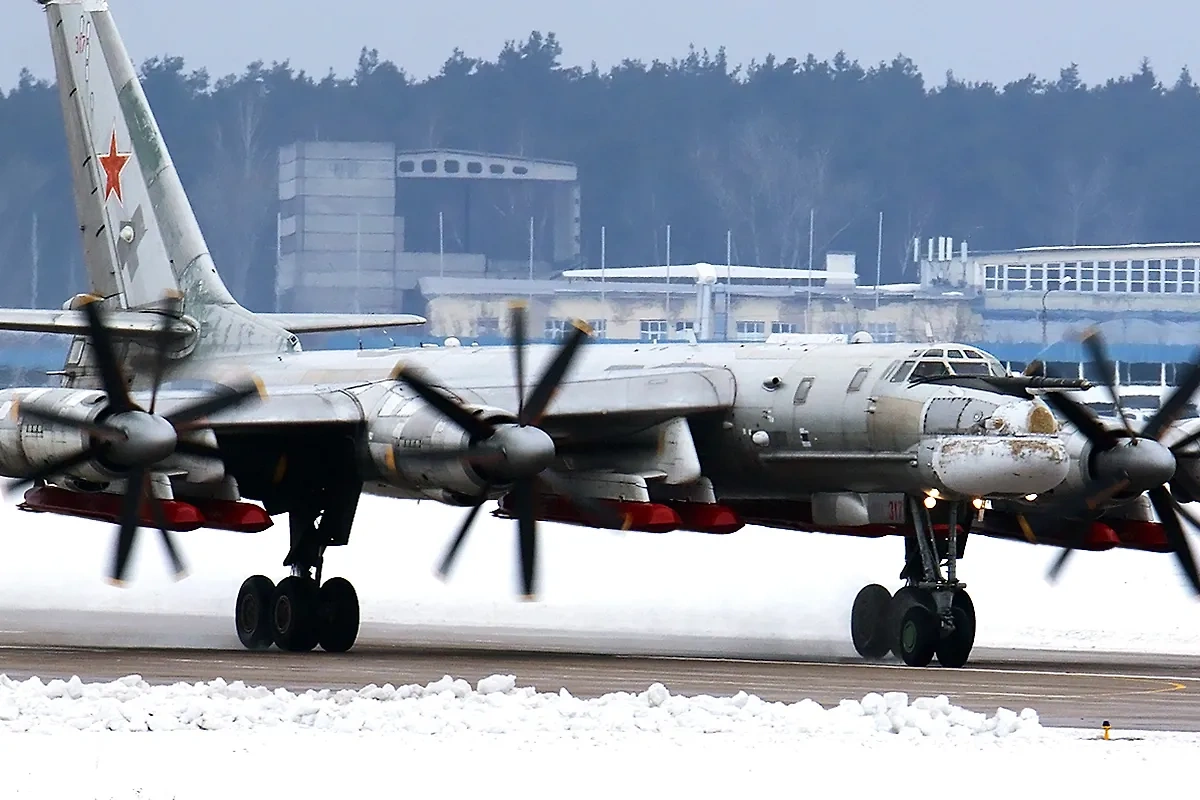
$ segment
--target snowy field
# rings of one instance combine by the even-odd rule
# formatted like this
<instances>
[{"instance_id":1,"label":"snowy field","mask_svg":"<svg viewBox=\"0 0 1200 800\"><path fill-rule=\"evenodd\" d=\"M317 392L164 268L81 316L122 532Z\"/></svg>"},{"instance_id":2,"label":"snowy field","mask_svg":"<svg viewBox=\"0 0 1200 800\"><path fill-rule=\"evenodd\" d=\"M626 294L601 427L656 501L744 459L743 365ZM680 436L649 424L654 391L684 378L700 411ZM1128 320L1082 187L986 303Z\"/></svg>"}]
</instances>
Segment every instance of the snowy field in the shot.
<instances>
[{"instance_id":1,"label":"snowy field","mask_svg":"<svg viewBox=\"0 0 1200 800\"><path fill-rule=\"evenodd\" d=\"M676 654L808 656L849 654L849 611L858 589L874 581L896 589L904 548L898 537L877 540L748 528L726 537L686 533L626 534L544 523L540 527L540 602L518 601L515 523L481 514L446 584L432 573L463 512L431 502L418 503L365 497L349 545L328 552L325 575L346 575L360 592L364 629L385 625L389 635L483 641L510 646L541 645L598 650L618 649ZM279 580L287 544L286 516L264 533L249 535L203 530L176 535L191 573L183 582L171 581L163 547L154 531L139 534L126 589L105 583L116 527L102 523L20 512L7 503L0 507L0 602L6 629L18 628L32 637L61 610L194 616L201 635L184 628L174 633L132 617L118 632L78 630L79 643L239 647L231 625L234 600L243 578L259 572ZM1200 654L1200 609L1170 555L1128 552L1076 553L1057 586L1048 585L1044 574L1058 550L977 537L970 539L959 575L968 585L978 613L977 646Z\"/></svg>"},{"instance_id":2,"label":"snowy field","mask_svg":"<svg viewBox=\"0 0 1200 800\"><path fill-rule=\"evenodd\" d=\"M479 688L450 680L428 687L377 687L297 696L221 682L150 688L134 678L102 685L0 679L0 761L6 797L137 798L240 797L287 787L289 797L328 797L331 792L380 786L389 796L429 789L448 796L673 796L728 797L733 792L836 791L839 797L873 797L910 783L915 758L934 787L969 787L973 798L1144 789L1149 773L1159 786L1192 778L1184 769L1200 735L1126 732L1104 743L1095 731L1049 730L1036 724L1036 710L1008 709L981 716L949 706L945 699L868 695L825 710L799 696L789 705L764 703L753 697L681 698L664 687L584 701L547 686L528 687L517 677L497 676ZM326 572L354 580L363 605L364 632L406 639L678 654L810 656L850 653L847 616L856 591L869 581L897 587L902 543L749 529L730 536L621 534L546 524L542 527L542 602L516 601L515 524L481 515L449 582L439 583L432 571L462 512L439 506L364 498L350 546L330 553ZM198 531L177 537L192 574L179 584L169 580L161 544L151 532L140 535L127 589L104 583L114 532L110 525L16 512L9 503L0 512L0 599L7 641L45 639L53 620L70 611L77 629L52 633L81 643L237 647L230 614L239 584L253 572L281 578L287 519L257 536ZM1200 654L1200 613L1170 557L1135 553L1079 553L1056 588L1043 578L1057 551L978 538L970 541L961 569L978 607L978 646ZM126 618L121 631L96 630L79 612ZM185 615L196 623L169 629L146 617Z\"/></svg>"}]
</instances>

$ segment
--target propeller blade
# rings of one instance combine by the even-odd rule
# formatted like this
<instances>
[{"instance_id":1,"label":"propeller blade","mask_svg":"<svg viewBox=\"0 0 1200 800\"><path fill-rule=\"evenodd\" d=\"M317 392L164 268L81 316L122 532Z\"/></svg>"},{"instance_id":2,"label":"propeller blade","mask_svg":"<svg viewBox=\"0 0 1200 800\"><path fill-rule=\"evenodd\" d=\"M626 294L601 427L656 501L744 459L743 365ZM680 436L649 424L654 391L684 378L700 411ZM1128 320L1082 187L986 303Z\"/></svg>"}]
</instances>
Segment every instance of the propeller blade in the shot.
<instances>
[{"instance_id":1,"label":"propeller blade","mask_svg":"<svg viewBox=\"0 0 1200 800\"><path fill-rule=\"evenodd\" d=\"M518 421L523 426L538 423L552 399L555 392L564 378L580 346L591 333L591 328L580 320L575 320L571 331L534 389Z\"/></svg>"},{"instance_id":2,"label":"propeller blade","mask_svg":"<svg viewBox=\"0 0 1200 800\"><path fill-rule=\"evenodd\" d=\"M1199 429L1173 445L1170 448L1177 458L1184 456L1195 457L1200 455L1200 451L1190 452L1185 453L1183 450L1190 445L1200 441L1200 429Z\"/></svg>"},{"instance_id":3,"label":"propeller blade","mask_svg":"<svg viewBox=\"0 0 1200 800\"><path fill-rule=\"evenodd\" d=\"M1041 395L1046 403L1061 414L1073 425L1097 448L1107 450L1117 445L1117 438L1112 432L1102 426L1091 411L1071 398L1060 392L1046 392Z\"/></svg>"},{"instance_id":4,"label":"propeller blade","mask_svg":"<svg viewBox=\"0 0 1200 800\"><path fill-rule=\"evenodd\" d=\"M1162 524L1167 540L1191 586L1196 593L1200 595L1200 574L1191 551L1189 543L1180 523L1176 511L1177 505L1165 488L1159 487L1149 492L1149 498Z\"/></svg>"},{"instance_id":5,"label":"propeller blade","mask_svg":"<svg viewBox=\"0 0 1200 800\"><path fill-rule=\"evenodd\" d=\"M518 526L518 545L521 569L523 597L530 600L535 598L536 560L536 547L537 543L534 501L534 480L528 478L517 481L514 485L512 491Z\"/></svg>"},{"instance_id":6,"label":"propeller blade","mask_svg":"<svg viewBox=\"0 0 1200 800\"><path fill-rule=\"evenodd\" d=\"M264 390L261 383L255 381L217 392L190 405L171 412L166 418L173 426L178 427L204 419L222 411L241 404L254 395L262 396Z\"/></svg>"},{"instance_id":7,"label":"propeller blade","mask_svg":"<svg viewBox=\"0 0 1200 800\"><path fill-rule=\"evenodd\" d=\"M1200 365L1193 362L1184 378L1175 389L1162 403L1160 408L1147 423L1141 435L1158 440L1160 434L1169 426L1174 423L1187 404L1200 387Z\"/></svg>"},{"instance_id":8,"label":"propeller blade","mask_svg":"<svg viewBox=\"0 0 1200 800\"><path fill-rule=\"evenodd\" d=\"M489 485L481 494L479 502L474 505L463 521L439 565L437 572L438 577L444 580L447 576L467 535L480 511L486 502L490 487Z\"/></svg>"},{"instance_id":9,"label":"propeller blade","mask_svg":"<svg viewBox=\"0 0 1200 800\"><path fill-rule=\"evenodd\" d=\"M29 484L33 484L61 474L74 467L83 464L99 455L101 447L94 445L75 454L65 457L45 466L28 476L6 482L6 493L15 492L19 487Z\"/></svg>"},{"instance_id":10,"label":"propeller blade","mask_svg":"<svg viewBox=\"0 0 1200 800\"><path fill-rule=\"evenodd\" d=\"M173 573L176 580L182 579L186 574L187 570L184 564L167 526L161 500L154 496L152 492L148 492L147 495L151 509L158 527L160 536L172 565Z\"/></svg>"},{"instance_id":11,"label":"propeller blade","mask_svg":"<svg viewBox=\"0 0 1200 800\"><path fill-rule=\"evenodd\" d=\"M1089 354L1094 364L1101 374L1103 382L1113 402L1116 413L1131 438L1136 436L1124 412L1116 386L1116 378L1113 362L1109 360L1107 350L1099 330L1091 327L1085 334L1082 343Z\"/></svg>"},{"instance_id":12,"label":"propeller blade","mask_svg":"<svg viewBox=\"0 0 1200 800\"><path fill-rule=\"evenodd\" d=\"M94 301L84 304L83 309L88 321L93 354L99 371L103 390L107 396L109 407L115 414L137 409L129 394L128 387L116 355L111 335L104 323L98 302Z\"/></svg>"},{"instance_id":13,"label":"propeller blade","mask_svg":"<svg viewBox=\"0 0 1200 800\"><path fill-rule=\"evenodd\" d=\"M32 404L23 404L18 401L14 401L13 408L14 412L20 419L29 418L55 425L76 429L87 433L93 438L108 442L125 441L129 438L125 432L103 424L75 418L52 411L42 409Z\"/></svg>"},{"instance_id":14,"label":"propeller blade","mask_svg":"<svg viewBox=\"0 0 1200 800\"><path fill-rule=\"evenodd\" d=\"M1073 548L1067 547L1062 550L1049 569L1047 577L1051 583L1057 582L1061 572L1074 550Z\"/></svg>"},{"instance_id":15,"label":"propeller blade","mask_svg":"<svg viewBox=\"0 0 1200 800\"><path fill-rule=\"evenodd\" d=\"M494 434L495 430L491 425L479 419L433 386L419 373L406 367L402 362L396 366L391 376L391 380L400 380L408 386L429 405L476 439L485 439Z\"/></svg>"},{"instance_id":16,"label":"propeller blade","mask_svg":"<svg viewBox=\"0 0 1200 800\"><path fill-rule=\"evenodd\" d=\"M110 576L111 583L119 585L124 583L124 576L140 520L140 509L145 488L146 470L137 467L129 473L127 480L127 488L123 499L119 530L114 556L113 570Z\"/></svg>"},{"instance_id":17,"label":"propeller blade","mask_svg":"<svg viewBox=\"0 0 1200 800\"><path fill-rule=\"evenodd\" d=\"M517 412L517 418L522 419L525 403L525 391L524 384L525 368L524 364L526 332L525 304L516 302L511 305L511 316L510 329L514 359L514 367L518 401Z\"/></svg>"},{"instance_id":18,"label":"propeller blade","mask_svg":"<svg viewBox=\"0 0 1200 800\"><path fill-rule=\"evenodd\" d=\"M1044 375L1045 369L1044 363L1039 359L1035 359L1028 364L1027 365L1022 374L1026 377L1036 377Z\"/></svg>"}]
</instances>

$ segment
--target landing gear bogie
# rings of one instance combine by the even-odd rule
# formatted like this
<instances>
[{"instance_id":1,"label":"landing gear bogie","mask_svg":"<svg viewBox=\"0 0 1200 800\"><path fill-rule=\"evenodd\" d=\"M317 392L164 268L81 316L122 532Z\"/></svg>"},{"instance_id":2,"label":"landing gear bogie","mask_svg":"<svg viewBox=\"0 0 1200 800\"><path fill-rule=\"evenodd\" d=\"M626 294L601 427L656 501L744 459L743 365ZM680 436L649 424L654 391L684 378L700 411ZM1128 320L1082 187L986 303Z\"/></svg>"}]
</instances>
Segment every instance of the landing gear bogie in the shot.
<instances>
[{"instance_id":1,"label":"landing gear bogie","mask_svg":"<svg viewBox=\"0 0 1200 800\"><path fill-rule=\"evenodd\" d=\"M236 627L239 640L246 649L258 651L269 649L273 645L287 652L309 652L318 647L327 652L344 653L353 647L359 631L360 611L357 592L346 578L334 577L319 586L314 578L302 575L287 576L276 585L266 576L257 575L246 579L239 592L235 614Z\"/></svg>"},{"instance_id":2,"label":"landing gear bogie","mask_svg":"<svg viewBox=\"0 0 1200 800\"><path fill-rule=\"evenodd\" d=\"M934 537L927 509L916 498L909 498L908 511L912 520L914 537L906 541L906 563L902 576L907 583L892 596L883 586L873 584L863 588L856 597L851 616L851 638L858 654L868 660L880 660L890 651L906 665L918 667L928 666L935 658L943 667L958 668L967 664L975 640L976 622L974 604L957 577L957 560L962 554L967 530L959 537L958 504L951 503L948 541L940 542ZM941 570L944 559L947 573Z\"/></svg>"}]
</instances>

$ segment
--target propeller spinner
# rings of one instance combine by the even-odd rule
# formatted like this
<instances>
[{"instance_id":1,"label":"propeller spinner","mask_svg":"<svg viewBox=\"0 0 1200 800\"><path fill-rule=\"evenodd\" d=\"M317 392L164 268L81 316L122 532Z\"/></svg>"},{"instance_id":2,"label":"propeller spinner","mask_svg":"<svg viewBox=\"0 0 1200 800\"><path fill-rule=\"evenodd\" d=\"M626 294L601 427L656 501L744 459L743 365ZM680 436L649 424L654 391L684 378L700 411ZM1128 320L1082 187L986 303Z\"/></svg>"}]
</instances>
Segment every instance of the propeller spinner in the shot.
<instances>
[{"instance_id":1,"label":"propeller spinner","mask_svg":"<svg viewBox=\"0 0 1200 800\"><path fill-rule=\"evenodd\" d=\"M162 416L156 412L158 395L166 370L171 334L172 315L164 313L154 340L151 402L144 410L130 396L126 378L116 355L113 338L96 301L82 306L88 322L88 336L106 399L105 416L98 421L84 421L27 403L16 404L17 417L77 429L87 433L92 443L84 449L47 465L30 475L7 483L8 492L58 476L89 461L98 460L124 474L126 482L110 579L114 584L122 584L140 521L143 505L148 503L177 578L187 571L167 527L161 503L152 493L150 484L154 467L175 453L222 460L218 449L179 438L191 425L211 415L236 406L261 393L261 387L256 381L214 393Z\"/></svg>"}]
</instances>

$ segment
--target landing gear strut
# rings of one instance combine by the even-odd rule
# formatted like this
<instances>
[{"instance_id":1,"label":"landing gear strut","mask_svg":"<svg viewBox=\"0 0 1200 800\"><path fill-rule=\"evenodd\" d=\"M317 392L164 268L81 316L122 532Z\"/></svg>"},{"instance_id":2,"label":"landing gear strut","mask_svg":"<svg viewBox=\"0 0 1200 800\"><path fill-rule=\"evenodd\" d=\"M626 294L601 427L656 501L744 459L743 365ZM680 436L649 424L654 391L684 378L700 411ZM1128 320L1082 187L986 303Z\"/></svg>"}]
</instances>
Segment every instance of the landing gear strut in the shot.
<instances>
[{"instance_id":1,"label":"landing gear strut","mask_svg":"<svg viewBox=\"0 0 1200 800\"><path fill-rule=\"evenodd\" d=\"M334 577L321 584L325 550L330 545L346 545L361 485L350 481L344 486L332 486L297 497L289 510L290 548L284 563L292 572L276 585L267 577L258 574L245 580L238 594L235 617L238 636L244 647L251 650L266 650L273 644L283 651L308 652L319 646L327 652L347 652L357 640L360 618L359 600L353 586L346 578Z\"/></svg>"},{"instance_id":2,"label":"landing gear strut","mask_svg":"<svg viewBox=\"0 0 1200 800\"><path fill-rule=\"evenodd\" d=\"M960 521L958 501L949 503L948 537L941 542L935 537L928 510L917 498L909 497L907 501L915 536L906 539L906 565L901 575L907 583L892 596L882 585L873 584L863 588L855 599L851 617L851 635L856 650L864 659L875 660L883 658L889 650L910 666L928 666L936 655L940 665L955 668L966 665L973 645L976 627L975 609L964 584L957 579L957 560L962 554L969 517L961 540L958 531ZM944 557L947 573L941 572Z\"/></svg>"}]
</instances>

